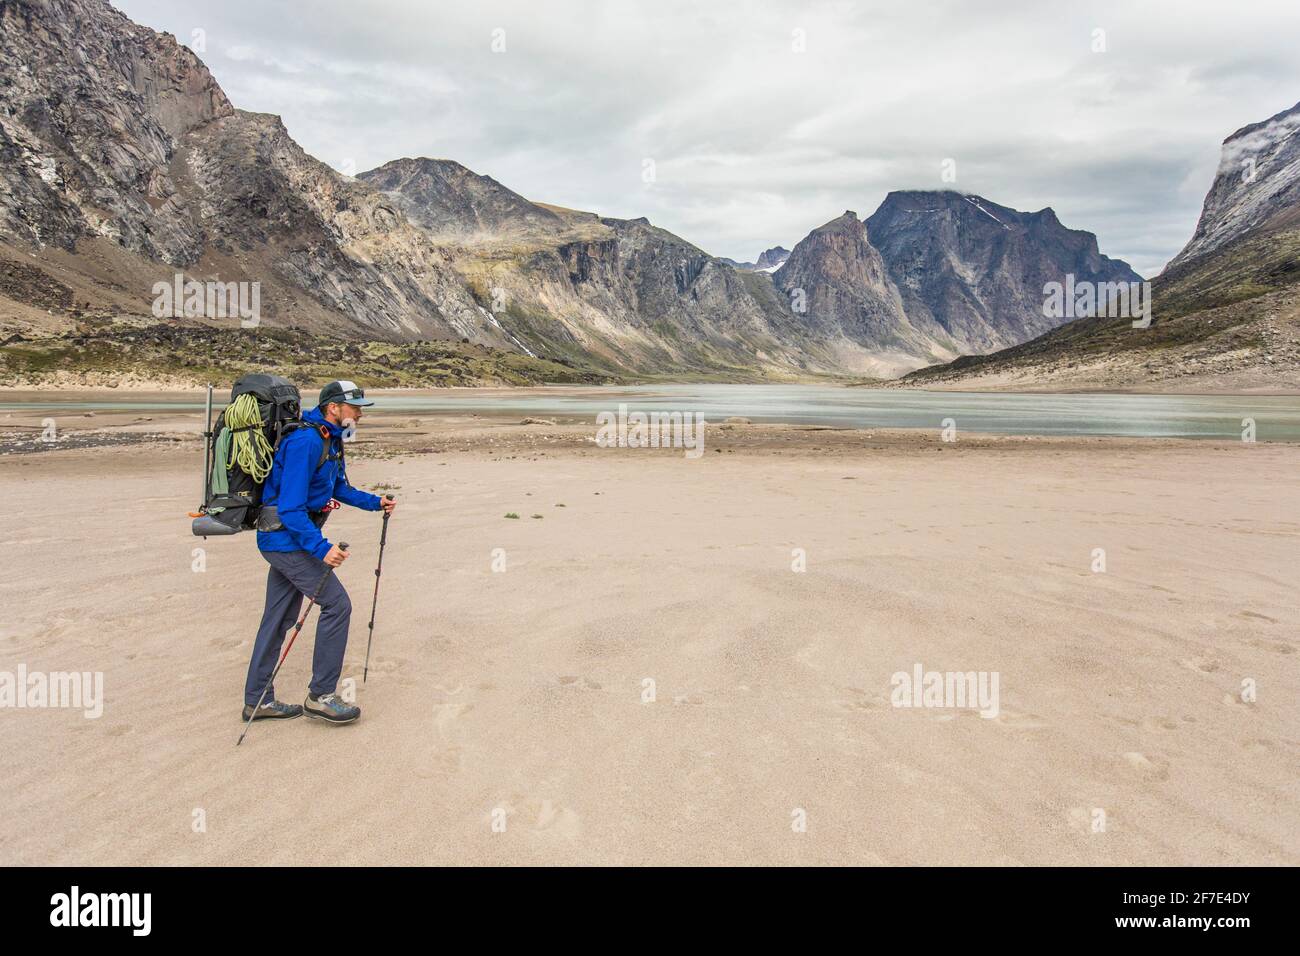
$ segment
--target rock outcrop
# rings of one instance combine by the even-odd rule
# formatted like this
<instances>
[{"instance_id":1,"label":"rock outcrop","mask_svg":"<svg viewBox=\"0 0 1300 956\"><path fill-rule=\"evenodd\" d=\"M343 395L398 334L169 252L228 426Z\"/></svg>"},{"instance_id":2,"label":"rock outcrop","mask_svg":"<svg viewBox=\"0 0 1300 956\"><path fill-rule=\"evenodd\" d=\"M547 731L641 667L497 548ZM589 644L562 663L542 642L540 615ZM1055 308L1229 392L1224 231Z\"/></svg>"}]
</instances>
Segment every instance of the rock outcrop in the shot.
<instances>
[{"instance_id":1,"label":"rock outcrop","mask_svg":"<svg viewBox=\"0 0 1300 956\"><path fill-rule=\"evenodd\" d=\"M0 4L4 40L0 58L0 237L42 250L52 247L80 256L68 265L98 269L87 253L99 241L137 260L113 263L122 294L147 314L154 282L182 271L188 278L260 282L267 321L403 337L466 337L486 344L507 345L507 338L481 311L441 252L379 194L342 176L302 152L277 117L236 111L197 56L170 37L138 26L101 0L3 0Z\"/></svg>"},{"instance_id":2,"label":"rock outcrop","mask_svg":"<svg viewBox=\"0 0 1300 956\"><path fill-rule=\"evenodd\" d=\"M1300 204L1300 103L1264 121L1244 127L1224 140L1217 174L1204 202L1203 210L1192 238L1169 265L1172 269L1215 251L1248 234L1256 235L1296 225L1296 211Z\"/></svg>"},{"instance_id":3,"label":"rock outcrop","mask_svg":"<svg viewBox=\"0 0 1300 956\"><path fill-rule=\"evenodd\" d=\"M963 353L982 353L1024 342L1069 320L1065 315L1051 317L1044 314L1044 287L1049 282L1064 282L1070 274L1079 283L1141 282L1141 278L1125 263L1100 254L1095 235L1063 226L1051 208L1031 213L1016 211L978 196L941 192L891 192L867 222L868 230L902 298L904 312L917 327Z\"/></svg>"},{"instance_id":4,"label":"rock outcrop","mask_svg":"<svg viewBox=\"0 0 1300 956\"><path fill-rule=\"evenodd\" d=\"M773 281L800 317L810 335L817 340L855 346L876 356L872 372L887 377L958 353L916 329L906 316L899 291L894 285L879 251L871 244L868 228L852 210L816 229L797 244L783 265L773 275Z\"/></svg>"},{"instance_id":5,"label":"rock outcrop","mask_svg":"<svg viewBox=\"0 0 1300 956\"><path fill-rule=\"evenodd\" d=\"M559 230L563 223L556 213L531 202L487 176L482 176L451 160L417 158L395 160L375 169L359 174L358 179L388 195L411 221L436 237L453 240L458 239L493 238Z\"/></svg>"},{"instance_id":6,"label":"rock outcrop","mask_svg":"<svg viewBox=\"0 0 1300 956\"><path fill-rule=\"evenodd\" d=\"M1243 390L1300 388L1300 129L1300 106L1236 132L1225 141L1222 160L1192 240L1151 284L1152 325L1136 329L1129 318L1084 317L1029 341L991 354L967 356L910 374L903 382L928 387L977 388L1037 387Z\"/></svg>"},{"instance_id":7,"label":"rock outcrop","mask_svg":"<svg viewBox=\"0 0 1300 956\"><path fill-rule=\"evenodd\" d=\"M200 59L170 38L139 26L101 0L4 0L0 7L0 171L6 188L0 192L0 234L40 246L53 245L71 251L82 237L103 236L138 254L179 265L196 260L203 244L198 229L182 207L169 168L178 140L195 127L235 111Z\"/></svg>"}]
</instances>

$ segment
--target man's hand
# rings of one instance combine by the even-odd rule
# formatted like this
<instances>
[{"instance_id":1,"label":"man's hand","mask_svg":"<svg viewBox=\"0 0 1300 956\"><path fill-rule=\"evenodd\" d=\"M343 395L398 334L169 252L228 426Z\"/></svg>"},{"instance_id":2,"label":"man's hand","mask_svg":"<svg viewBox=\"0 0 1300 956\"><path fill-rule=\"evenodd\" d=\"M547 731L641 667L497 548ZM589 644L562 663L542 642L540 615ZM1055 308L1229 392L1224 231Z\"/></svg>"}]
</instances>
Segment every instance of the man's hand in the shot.
<instances>
[{"instance_id":1,"label":"man's hand","mask_svg":"<svg viewBox=\"0 0 1300 956\"><path fill-rule=\"evenodd\" d=\"M391 514L397 505L395 499L386 494L381 497L381 509L387 514Z\"/></svg>"},{"instance_id":2,"label":"man's hand","mask_svg":"<svg viewBox=\"0 0 1300 956\"><path fill-rule=\"evenodd\" d=\"M333 544L323 560L326 564L334 568L338 568L349 555L348 551L342 549L338 544Z\"/></svg>"}]
</instances>

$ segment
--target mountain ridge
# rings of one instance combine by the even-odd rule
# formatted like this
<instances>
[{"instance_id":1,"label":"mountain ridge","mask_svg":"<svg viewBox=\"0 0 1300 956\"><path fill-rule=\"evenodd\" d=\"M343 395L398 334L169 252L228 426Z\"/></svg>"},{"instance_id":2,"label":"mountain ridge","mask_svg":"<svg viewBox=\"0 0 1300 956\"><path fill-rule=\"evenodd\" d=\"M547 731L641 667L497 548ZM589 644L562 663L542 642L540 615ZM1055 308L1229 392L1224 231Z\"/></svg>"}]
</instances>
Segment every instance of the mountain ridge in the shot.
<instances>
[{"instance_id":1,"label":"mountain ridge","mask_svg":"<svg viewBox=\"0 0 1300 956\"><path fill-rule=\"evenodd\" d=\"M199 58L171 37L137 25L102 0L0 0L7 43L0 60L0 226L0 322L19 331L60 331L79 321L149 313L149 289L179 272L196 281L260 281L263 319L273 327L397 340L458 340L589 367L604 374L715 376L778 380L810 375L894 375L973 347L989 347L1033 333L1032 298L1023 292L1038 276L1004 276L1011 316L952 317L948 302L985 303L987 291L975 286L930 298L906 273L918 236L879 219L880 252L861 220L816 228L791 250L769 246L750 269L734 265L641 218L617 219L533 201L451 159L399 158L350 178L308 155L275 116L236 109ZM1026 215L989 203L986 214Z\"/></svg>"},{"instance_id":2,"label":"mountain ridge","mask_svg":"<svg viewBox=\"0 0 1300 956\"><path fill-rule=\"evenodd\" d=\"M1130 318L1082 317L1028 341L990 354L970 355L910 373L898 384L931 388L1017 388L1300 389L1300 134L1300 104L1260 122L1243 127L1224 140L1220 162L1191 241L1151 283L1152 322L1149 328L1134 327ZM1255 162L1243 168L1241 160L1249 155Z\"/></svg>"}]
</instances>

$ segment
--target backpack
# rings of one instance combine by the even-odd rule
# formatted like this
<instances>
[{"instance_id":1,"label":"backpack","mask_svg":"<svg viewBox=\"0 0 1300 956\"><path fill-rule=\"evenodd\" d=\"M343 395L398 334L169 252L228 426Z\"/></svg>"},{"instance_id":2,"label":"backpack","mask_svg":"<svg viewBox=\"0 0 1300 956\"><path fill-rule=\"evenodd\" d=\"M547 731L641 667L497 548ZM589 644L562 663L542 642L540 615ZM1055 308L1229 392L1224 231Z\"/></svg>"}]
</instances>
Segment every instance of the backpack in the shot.
<instances>
[{"instance_id":1,"label":"backpack","mask_svg":"<svg viewBox=\"0 0 1300 956\"><path fill-rule=\"evenodd\" d=\"M297 429L311 426L301 419L301 398L298 388L286 379L270 374L250 374L242 377L232 387L230 404L222 411L214 426L205 431L205 451L203 503L198 512L193 513L192 532L195 536L230 535L256 527L265 480L269 475L275 455L284 436ZM318 467L323 464L330 450L326 441ZM211 423L211 390L209 386L208 419Z\"/></svg>"}]
</instances>

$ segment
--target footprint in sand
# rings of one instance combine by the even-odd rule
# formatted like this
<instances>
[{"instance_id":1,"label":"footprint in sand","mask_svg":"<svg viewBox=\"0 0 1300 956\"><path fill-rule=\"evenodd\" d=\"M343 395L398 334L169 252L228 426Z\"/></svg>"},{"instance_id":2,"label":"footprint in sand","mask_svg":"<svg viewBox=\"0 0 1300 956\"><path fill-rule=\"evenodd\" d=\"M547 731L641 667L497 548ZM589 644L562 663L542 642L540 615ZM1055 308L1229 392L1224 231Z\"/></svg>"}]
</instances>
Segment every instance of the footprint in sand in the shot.
<instances>
[{"instance_id":1,"label":"footprint in sand","mask_svg":"<svg viewBox=\"0 0 1300 956\"><path fill-rule=\"evenodd\" d=\"M432 779L451 775L457 773L461 767L462 748L453 745L439 747L430 754L426 765L415 771L415 776L420 779Z\"/></svg>"},{"instance_id":2,"label":"footprint in sand","mask_svg":"<svg viewBox=\"0 0 1300 956\"><path fill-rule=\"evenodd\" d=\"M890 702L887 696L878 692L871 694L862 689L854 687L838 688L849 696L845 698L837 698L832 700L832 704L841 710L850 711L867 711L880 709L889 706Z\"/></svg>"},{"instance_id":3,"label":"footprint in sand","mask_svg":"<svg viewBox=\"0 0 1300 956\"><path fill-rule=\"evenodd\" d=\"M1273 624L1279 623L1276 619L1263 614L1247 610L1242 610L1235 615L1236 617L1253 620L1261 620Z\"/></svg>"},{"instance_id":4,"label":"footprint in sand","mask_svg":"<svg viewBox=\"0 0 1300 956\"><path fill-rule=\"evenodd\" d=\"M445 739L452 724L466 713L473 709L473 704L450 701L440 705L435 716L435 726L440 738Z\"/></svg>"},{"instance_id":5,"label":"footprint in sand","mask_svg":"<svg viewBox=\"0 0 1300 956\"><path fill-rule=\"evenodd\" d=\"M1139 726L1143 731L1152 733L1173 731L1178 729L1178 724L1170 718L1154 716L1148 716L1141 720Z\"/></svg>"},{"instance_id":6,"label":"footprint in sand","mask_svg":"<svg viewBox=\"0 0 1300 956\"><path fill-rule=\"evenodd\" d=\"M582 833L581 815L566 807L560 806L550 799L525 798L514 794L511 799L499 802L494 806L504 811L508 822L507 831L521 825L535 831L553 832L567 838L574 838ZM494 814L490 812L482 818L491 826Z\"/></svg>"},{"instance_id":7,"label":"footprint in sand","mask_svg":"<svg viewBox=\"0 0 1300 956\"><path fill-rule=\"evenodd\" d=\"M1094 830L1095 808L1079 807L1070 807L1066 814L1068 826L1075 832L1091 836L1098 832ZM1111 824L1113 816L1107 812L1103 819L1106 826Z\"/></svg>"},{"instance_id":8,"label":"footprint in sand","mask_svg":"<svg viewBox=\"0 0 1300 956\"><path fill-rule=\"evenodd\" d=\"M815 670L820 670L821 666L815 660L821 650L820 645L814 643L806 645L802 647L794 653L794 659L800 664Z\"/></svg>"},{"instance_id":9,"label":"footprint in sand","mask_svg":"<svg viewBox=\"0 0 1300 956\"><path fill-rule=\"evenodd\" d=\"M550 800L543 800L537 814L534 830L552 830L563 836L572 838L581 834L581 817L574 811L565 807L558 807Z\"/></svg>"},{"instance_id":10,"label":"footprint in sand","mask_svg":"<svg viewBox=\"0 0 1300 956\"><path fill-rule=\"evenodd\" d=\"M561 685L570 686L580 683L584 688L592 690L598 690L602 688L601 684L588 678L569 675L559 676L558 681Z\"/></svg>"},{"instance_id":11,"label":"footprint in sand","mask_svg":"<svg viewBox=\"0 0 1300 956\"><path fill-rule=\"evenodd\" d=\"M1225 693L1222 698L1222 703L1227 706L1242 706L1251 707L1253 703L1242 700L1239 694Z\"/></svg>"},{"instance_id":12,"label":"footprint in sand","mask_svg":"<svg viewBox=\"0 0 1300 956\"><path fill-rule=\"evenodd\" d=\"M1140 752L1127 752L1121 755L1123 759L1135 772L1148 779L1162 781L1167 780L1169 776L1168 761L1158 757L1152 758Z\"/></svg>"},{"instance_id":13,"label":"footprint in sand","mask_svg":"<svg viewBox=\"0 0 1300 956\"><path fill-rule=\"evenodd\" d=\"M1295 653L1295 648L1289 644L1279 641L1273 641L1258 639L1248 642L1254 647L1286 655Z\"/></svg>"},{"instance_id":14,"label":"footprint in sand","mask_svg":"<svg viewBox=\"0 0 1300 956\"><path fill-rule=\"evenodd\" d=\"M1202 673L1213 673L1219 670L1220 666L1219 662L1215 659L1207 655L1199 655L1199 656L1184 660L1179 661L1180 665L1189 669Z\"/></svg>"},{"instance_id":15,"label":"footprint in sand","mask_svg":"<svg viewBox=\"0 0 1300 956\"><path fill-rule=\"evenodd\" d=\"M978 711L973 709L960 711L961 716L977 718L984 722L999 726L1005 727L1010 730L1037 730L1049 727L1048 721L1038 715L1019 711L1013 708L1001 707L996 717L984 718Z\"/></svg>"}]
</instances>

